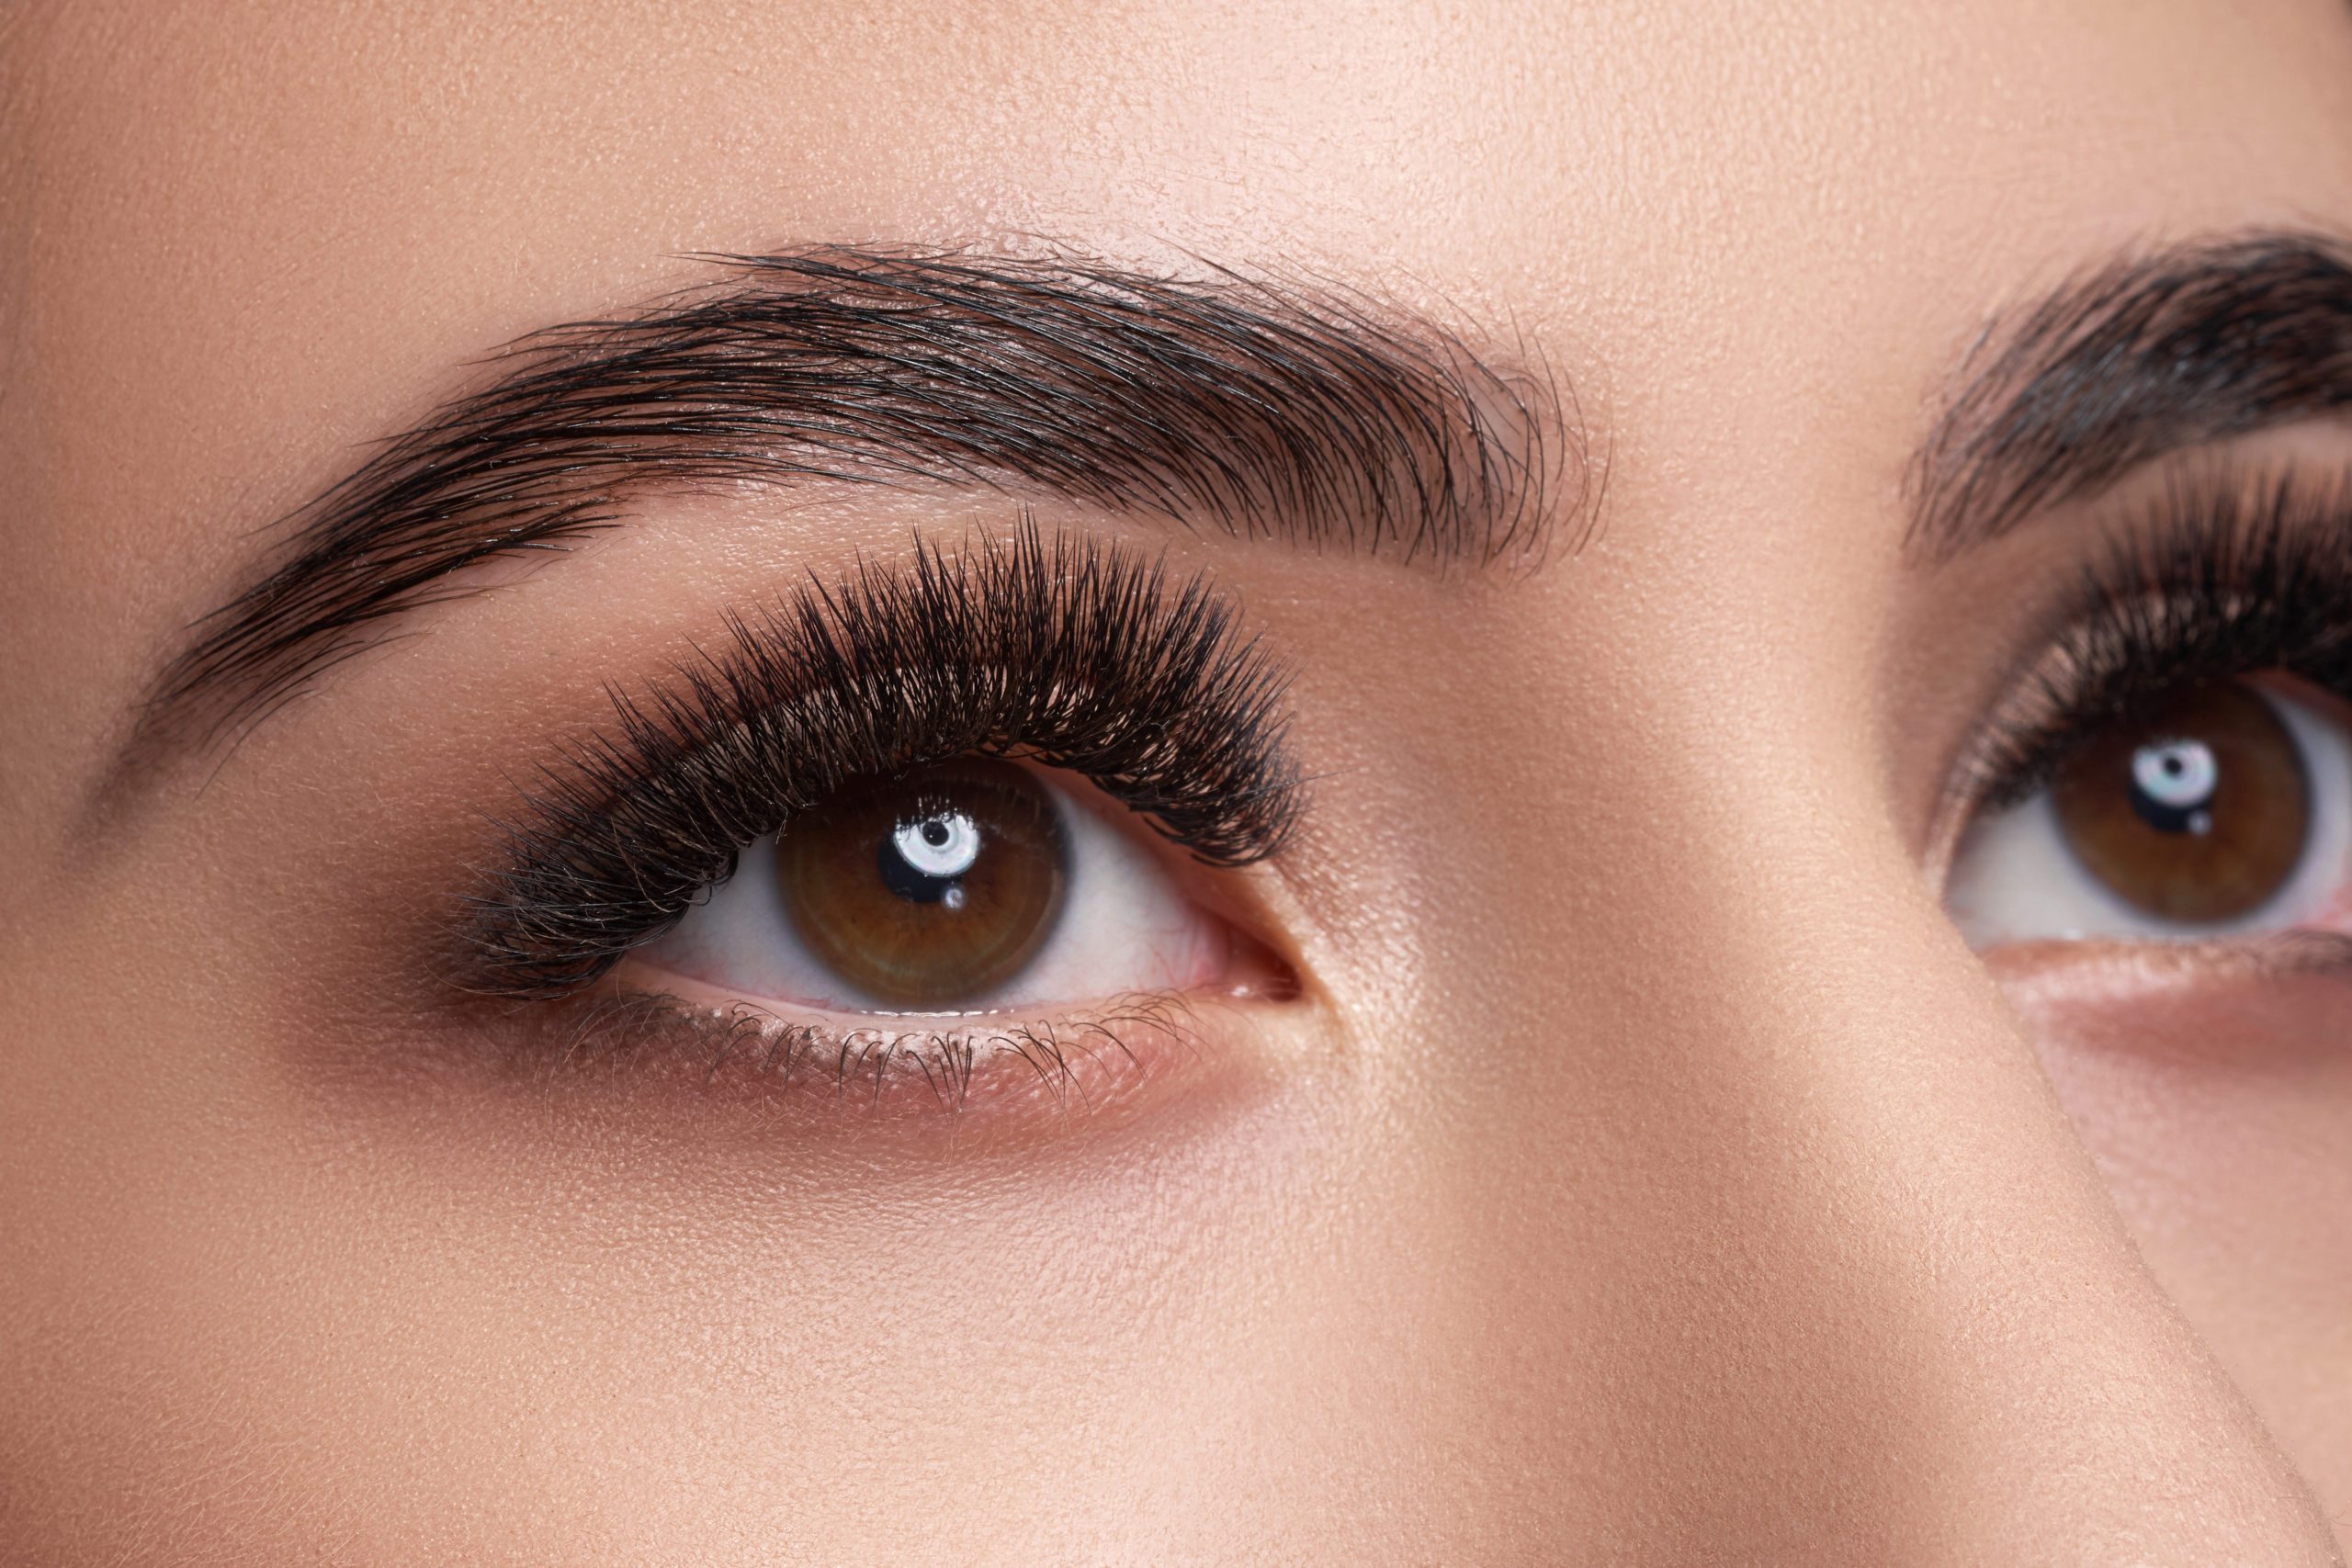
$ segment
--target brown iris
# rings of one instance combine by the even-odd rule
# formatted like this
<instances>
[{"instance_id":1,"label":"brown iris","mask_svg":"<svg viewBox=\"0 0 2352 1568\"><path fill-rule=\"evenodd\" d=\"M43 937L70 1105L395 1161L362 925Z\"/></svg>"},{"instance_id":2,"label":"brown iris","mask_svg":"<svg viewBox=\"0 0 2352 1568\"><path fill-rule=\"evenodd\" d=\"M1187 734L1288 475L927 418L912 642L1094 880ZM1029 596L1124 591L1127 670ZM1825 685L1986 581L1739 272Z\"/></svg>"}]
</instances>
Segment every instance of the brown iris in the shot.
<instances>
[{"instance_id":1,"label":"brown iris","mask_svg":"<svg viewBox=\"0 0 2352 1568\"><path fill-rule=\"evenodd\" d=\"M1068 852L1053 801L1035 778L1019 767L988 759L966 759L855 785L795 818L779 839L776 861L782 892L797 932L818 958L876 1001L912 1010L947 1010L977 1000L1021 971L1052 930L1063 900Z\"/></svg>"},{"instance_id":2,"label":"brown iris","mask_svg":"<svg viewBox=\"0 0 2352 1568\"><path fill-rule=\"evenodd\" d=\"M2111 891L2145 914L2181 923L2224 922L2258 910L2286 885L2302 855L2310 825L2310 785L2300 747L2276 711L2256 691L2239 683L2208 683L2190 688L2144 724L2113 729L2080 750L2052 782L2052 795L2061 830L2074 856Z\"/></svg>"}]
</instances>

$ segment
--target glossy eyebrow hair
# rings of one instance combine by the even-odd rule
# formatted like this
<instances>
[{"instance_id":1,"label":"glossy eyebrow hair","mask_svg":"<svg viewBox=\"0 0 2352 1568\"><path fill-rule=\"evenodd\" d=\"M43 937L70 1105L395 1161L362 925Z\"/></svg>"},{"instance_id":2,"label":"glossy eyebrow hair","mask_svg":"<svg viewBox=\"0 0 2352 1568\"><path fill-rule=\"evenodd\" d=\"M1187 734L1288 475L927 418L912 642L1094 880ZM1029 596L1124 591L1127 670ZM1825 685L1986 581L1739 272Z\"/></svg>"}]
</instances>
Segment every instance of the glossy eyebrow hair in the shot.
<instances>
[{"instance_id":1,"label":"glossy eyebrow hair","mask_svg":"<svg viewBox=\"0 0 2352 1568\"><path fill-rule=\"evenodd\" d=\"M1498 368L1437 325L1382 310L1362 294L1212 269L1201 279L1143 274L1067 254L1040 258L822 246L774 254L697 257L718 276L633 313L552 326L507 344L481 365L482 384L444 404L282 523L276 562L197 626L152 685L105 794L176 750L200 748L261 720L329 667L373 645L397 616L475 591L458 573L493 558L561 549L624 519L629 499L643 492L820 479L905 487L988 487L1017 497L1057 496L1120 514L1157 514L1195 528L1385 555L1442 568L1539 554L1556 513L1553 480L1583 485L1584 438L1540 358Z\"/></svg>"},{"instance_id":2,"label":"glossy eyebrow hair","mask_svg":"<svg viewBox=\"0 0 2352 1568\"><path fill-rule=\"evenodd\" d=\"M2087 498L2165 453L2352 409L2352 250L2341 240L2313 232L2256 231L2127 256L2076 277L1980 335L1909 474L1911 547L1923 559L1939 562L2000 537L2048 507Z\"/></svg>"}]
</instances>

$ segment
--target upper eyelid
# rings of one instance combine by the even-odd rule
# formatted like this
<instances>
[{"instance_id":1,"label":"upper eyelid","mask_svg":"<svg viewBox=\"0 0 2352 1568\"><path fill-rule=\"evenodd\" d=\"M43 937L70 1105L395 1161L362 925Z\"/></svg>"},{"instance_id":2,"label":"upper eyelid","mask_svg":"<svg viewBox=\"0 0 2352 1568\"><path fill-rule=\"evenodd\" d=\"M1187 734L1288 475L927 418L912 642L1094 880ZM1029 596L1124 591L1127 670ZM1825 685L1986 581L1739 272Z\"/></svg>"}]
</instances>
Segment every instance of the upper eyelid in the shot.
<instances>
[{"instance_id":1,"label":"upper eyelid","mask_svg":"<svg viewBox=\"0 0 2352 1568\"><path fill-rule=\"evenodd\" d=\"M2352 469L2292 461L2274 468L2244 468L2224 457L2171 470L2158 496L2100 535L2099 553L2056 604L2005 680L1991 716L1967 737L1949 771L1942 811L1951 826L1935 837L1948 847L1965 820L2028 795L2088 723L2116 721L2118 701L2149 700L2185 679L2220 678L2259 671L2237 639L2252 634L2276 646L2267 657L2324 666L2316 677L2338 688L2352 688L2352 620L2341 608L2352 598L2352 574L2339 537L2352 524ZM2157 657L2170 661L2163 670L2142 668Z\"/></svg>"},{"instance_id":2,"label":"upper eyelid","mask_svg":"<svg viewBox=\"0 0 2352 1568\"><path fill-rule=\"evenodd\" d=\"M1301 810L1303 786L1285 736L1286 669L1238 626L1236 607L1200 578L1170 580L1161 562L1087 538L1045 537L1026 521L1007 538L983 533L952 555L921 544L905 566L865 565L837 584L816 582L786 605L739 622L732 649L618 709L620 729L577 746L509 829L508 853L469 901L456 964L477 988L518 995L560 993L682 911L693 889L719 874L735 848L774 830L795 806L794 791L820 794L852 775L977 750L1035 755L1087 776L1212 863L1237 863L1278 851ZM1028 737L987 732L1006 722L1032 727Z\"/></svg>"}]
</instances>

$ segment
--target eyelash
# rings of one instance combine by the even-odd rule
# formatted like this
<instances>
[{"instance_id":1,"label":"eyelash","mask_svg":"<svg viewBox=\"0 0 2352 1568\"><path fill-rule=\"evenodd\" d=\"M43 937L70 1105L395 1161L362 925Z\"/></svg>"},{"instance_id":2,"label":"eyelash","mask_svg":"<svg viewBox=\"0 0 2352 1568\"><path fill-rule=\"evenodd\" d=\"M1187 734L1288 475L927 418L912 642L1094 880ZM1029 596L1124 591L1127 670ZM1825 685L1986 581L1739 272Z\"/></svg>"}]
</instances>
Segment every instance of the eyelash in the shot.
<instances>
[{"instance_id":1,"label":"eyelash","mask_svg":"<svg viewBox=\"0 0 2352 1568\"><path fill-rule=\"evenodd\" d=\"M715 1010L696 1009L666 993L639 993L599 998L551 1023L542 1041L547 1057L638 1072L684 1069L689 1079L713 1086L735 1069L771 1088L816 1091L820 1099L882 1107L887 1099L917 1109L966 1110L978 1095L998 1104L1027 1093L1062 1109L1073 1095L1089 1102L1132 1089L1150 1074L1145 1060L1194 1050L1202 999L1168 994L1134 994L1107 998L1071 1017L1035 1021L1006 1020L940 1029L831 1025L786 1021L748 1003Z\"/></svg>"},{"instance_id":2,"label":"eyelash","mask_svg":"<svg viewBox=\"0 0 2352 1568\"><path fill-rule=\"evenodd\" d=\"M615 728L572 745L502 828L506 852L467 903L455 964L462 989L524 1001L568 997L604 975L627 951L667 931L705 890L730 874L739 851L853 781L972 754L1023 759L1080 774L1205 864L1230 868L1264 859L1283 847L1301 811L1302 783L1285 742L1287 670L1237 628L1234 606L1200 574L1174 582L1160 558L1058 534L1048 541L1027 516L1010 534L978 532L952 551L918 541L910 560L897 569L864 560L836 583L811 582L769 608L729 619L727 641L640 698L615 692Z\"/></svg>"},{"instance_id":3,"label":"eyelash","mask_svg":"<svg viewBox=\"0 0 2352 1568\"><path fill-rule=\"evenodd\" d=\"M1287 671L1236 629L1232 606L1200 576L1171 583L1162 560L1040 530L1028 517L1009 535L978 534L953 551L918 542L911 561L896 570L864 561L838 583L811 582L770 608L729 621L727 643L640 698L616 693L616 728L573 745L503 828L507 852L468 903L457 967L463 989L526 1001L571 996L605 974L626 952L668 929L704 890L731 873L738 851L853 780L969 754L1021 757L1082 774L1206 864L1236 867L1276 853L1295 828L1304 791L1284 741ZM2251 479L2215 468L2179 479L2087 570L1956 773L1954 797L1980 816L2020 804L2096 734L2144 716L2187 684L2281 670L2352 700L2352 472L2319 482L2291 470ZM751 1025L732 1016L697 1022L723 1058ZM842 1043L880 1075L899 1045L878 1035Z\"/></svg>"},{"instance_id":4,"label":"eyelash","mask_svg":"<svg viewBox=\"0 0 2352 1568\"><path fill-rule=\"evenodd\" d=\"M2352 471L2321 481L2292 470L2249 476L2218 466L2179 476L2142 518L2114 533L2102 555L2086 569L2033 656L1957 771L1952 796L1979 817L2016 807L2044 787L2073 753L2105 730L2145 720L2186 686L2272 671L2293 675L2341 698L2352 695Z\"/></svg>"}]
</instances>

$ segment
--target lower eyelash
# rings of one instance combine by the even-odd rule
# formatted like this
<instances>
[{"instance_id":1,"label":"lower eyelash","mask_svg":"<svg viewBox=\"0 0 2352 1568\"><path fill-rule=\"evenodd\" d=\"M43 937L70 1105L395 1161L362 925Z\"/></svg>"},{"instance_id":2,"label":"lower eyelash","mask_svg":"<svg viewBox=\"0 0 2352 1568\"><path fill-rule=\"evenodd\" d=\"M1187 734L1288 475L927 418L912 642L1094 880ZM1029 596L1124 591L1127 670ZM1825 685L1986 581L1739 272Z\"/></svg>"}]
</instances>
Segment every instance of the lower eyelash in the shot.
<instances>
[{"instance_id":1,"label":"lower eyelash","mask_svg":"<svg viewBox=\"0 0 2352 1568\"><path fill-rule=\"evenodd\" d=\"M626 1070L632 1079L665 1074L679 1087L706 1092L752 1091L865 1113L961 1111L1027 1101L1063 1111L1091 1107L1137 1087L1170 1060L1198 1054L1200 999L1174 994L1141 993L1117 997L1052 1020L989 1015L908 1026L820 1023L791 1019L747 1003L699 1007L666 992L640 992L577 998L534 1020L522 1060L553 1071Z\"/></svg>"}]
</instances>

